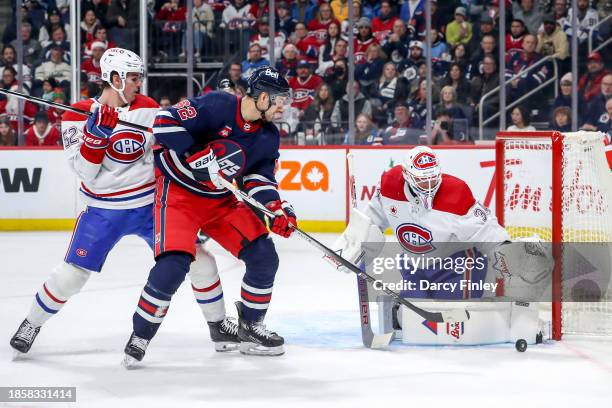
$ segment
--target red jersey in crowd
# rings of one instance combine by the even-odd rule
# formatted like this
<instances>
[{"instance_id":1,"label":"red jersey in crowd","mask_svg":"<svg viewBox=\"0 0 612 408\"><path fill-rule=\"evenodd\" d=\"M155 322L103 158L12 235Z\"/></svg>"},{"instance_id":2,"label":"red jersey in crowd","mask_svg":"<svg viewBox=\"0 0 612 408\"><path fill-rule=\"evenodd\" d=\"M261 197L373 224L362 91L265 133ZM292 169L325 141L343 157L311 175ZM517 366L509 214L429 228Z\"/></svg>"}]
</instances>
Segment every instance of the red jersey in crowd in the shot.
<instances>
[{"instance_id":1,"label":"red jersey in crowd","mask_svg":"<svg viewBox=\"0 0 612 408\"><path fill-rule=\"evenodd\" d=\"M37 130L35 125L31 126L25 133L25 146L59 146L61 137L59 130L55 127L48 123L46 130L40 135Z\"/></svg>"},{"instance_id":2,"label":"red jersey in crowd","mask_svg":"<svg viewBox=\"0 0 612 408\"><path fill-rule=\"evenodd\" d=\"M315 37L319 45L324 44L327 38L327 32L329 27L332 23L336 23L339 28L341 23L334 19L327 22L321 22L319 19L315 18L308 23L307 28L311 35Z\"/></svg>"},{"instance_id":3,"label":"red jersey in crowd","mask_svg":"<svg viewBox=\"0 0 612 408\"><path fill-rule=\"evenodd\" d=\"M362 42L358 37L355 37L354 41L355 59L355 63L358 64L364 63L366 59L366 52L369 46L373 44L378 44L378 41L373 37L369 38Z\"/></svg>"},{"instance_id":4,"label":"red jersey in crowd","mask_svg":"<svg viewBox=\"0 0 612 408\"><path fill-rule=\"evenodd\" d=\"M94 82L98 84L102 84L101 73L101 68L99 62L97 62L92 58L83 61L81 71L86 73L88 78L88 82Z\"/></svg>"},{"instance_id":5,"label":"red jersey in crowd","mask_svg":"<svg viewBox=\"0 0 612 408\"><path fill-rule=\"evenodd\" d=\"M393 16L384 21L379 17L375 17L372 21L372 32L377 41L382 42L392 31L393 25L397 19L397 16Z\"/></svg>"},{"instance_id":6,"label":"red jersey in crowd","mask_svg":"<svg viewBox=\"0 0 612 408\"><path fill-rule=\"evenodd\" d=\"M524 35L515 38L509 33L507 33L505 38L505 42L506 52L507 52L511 50L523 50L523 46L522 44L524 37Z\"/></svg>"},{"instance_id":7,"label":"red jersey in crowd","mask_svg":"<svg viewBox=\"0 0 612 408\"><path fill-rule=\"evenodd\" d=\"M318 54L319 46L318 42L314 36L308 35L299 41L295 45L300 53L300 55L310 63L313 64L313 63L318 65Z\"/></svg>"},{"instance_id":8,"label":"red jersey in crowd","mask_svg":"<svg viewBox=\"0 0 612 408\"><path fill-rule=\"evenodd\" d=\"M301 110L306 110L313 101L316 88L324 81L316 74L312 74L304 80L302 80L298 77L289 78L289 85L293 91L293 101L292 106Z\"/></svg>"},{"instance_id":9,"label":"red jersey in crowd","mask_svg":"<svg viewBox=\"0 0 612 408\"><path fill-rule=\"evenodd\" d=\"M184 6L179 6L176 10L172 10L165 8L160 9L158 13L156 14L155 18L156 20L171 21L186 21L186 16L187 8Z\"/></svg>"}]
</instances>

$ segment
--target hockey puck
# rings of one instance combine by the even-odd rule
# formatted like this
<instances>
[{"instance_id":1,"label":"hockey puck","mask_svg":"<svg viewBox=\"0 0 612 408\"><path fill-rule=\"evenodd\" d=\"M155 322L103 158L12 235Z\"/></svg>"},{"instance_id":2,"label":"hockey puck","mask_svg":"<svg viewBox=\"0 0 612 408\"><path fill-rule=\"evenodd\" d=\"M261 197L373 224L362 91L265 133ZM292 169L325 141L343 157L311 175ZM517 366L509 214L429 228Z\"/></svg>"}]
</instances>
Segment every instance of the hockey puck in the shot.
<instances>
[{"instance_id":1,"label":"hockey puck","mask_svg":"<svg viewBox=\"0 0 612 408\"><path fill-rule=\"evenodd\" d=\"M515 347L518 352L525 352L527 348L527 344L526 340L522 339L516 340Z\"/></svg>"}]
</instances>

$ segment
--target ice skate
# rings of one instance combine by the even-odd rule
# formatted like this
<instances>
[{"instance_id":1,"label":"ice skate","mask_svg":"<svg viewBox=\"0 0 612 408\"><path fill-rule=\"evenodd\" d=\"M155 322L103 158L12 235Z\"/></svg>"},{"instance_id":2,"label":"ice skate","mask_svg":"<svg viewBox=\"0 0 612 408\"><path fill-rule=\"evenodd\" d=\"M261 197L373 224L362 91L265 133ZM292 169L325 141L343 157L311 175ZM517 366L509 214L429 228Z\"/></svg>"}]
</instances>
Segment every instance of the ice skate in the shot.
<instances>
[{"instance_id":1,"label":"ice skate","mask_svg":"<svg viewBox=\"0 0 612 408\"><path fill-rule=\"evenodd\" d=\"M240 352L243 354L269 356L276 356L284 354L284 339L276 333L268 330L261 321L248 321L243 318L243 304L239 300L236 304L238 311L239 318L238 335L240 342Z\"/></svg>"},{"instance_id":2,"label":"ice skate","mask_svg":"<svg viewBox=\"0 0 612 408\"><path fill-rule=\"evenodd\" d=\"M125 368L130 369L137 365L144 357L147 347L150 341L139 337L132 333L129 340L124 349L125 355L122 364Z\"/></svg>"},{"instance_id":3,"label":"ice skate","mask_svg":"<svg viewBox=\"0 0 612 408\"><path fill-rule=\"evenodd\" d=\"M40 326L36 327L30 323L27 319L24 319L16 332L10 340L10 344L15 351L13 358L18 358L22 354L24 354L28 352L40 330Z\"/></svg>"},{"instance_id":4,"label":"ice skate","mask_svg":"<svg viewBox=\"0 0 612 408\"><path fill-rule=\"evenodd\" d=\"M215 344L215 350L219 352L224 352L236 350L239 348L240 341L238 337L238 325L233 318L226 317L222 320L217 322L208 322L211 338L211 339Z\"/></svg>"}]
</instances>

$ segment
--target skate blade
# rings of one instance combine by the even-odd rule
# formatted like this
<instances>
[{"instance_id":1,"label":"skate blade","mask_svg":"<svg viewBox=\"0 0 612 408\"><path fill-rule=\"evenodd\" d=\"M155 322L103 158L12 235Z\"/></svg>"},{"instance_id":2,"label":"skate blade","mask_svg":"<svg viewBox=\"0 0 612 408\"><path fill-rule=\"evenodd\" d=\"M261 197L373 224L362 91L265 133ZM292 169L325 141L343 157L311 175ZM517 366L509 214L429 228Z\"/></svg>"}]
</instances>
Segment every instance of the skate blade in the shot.
<instances>
[{"instance_id":1,"label":"skate blade","mask_svg":"<svg viewBox=\"0 0 612 408\"><path fill-rule=\"evenodd\" d=\"M240 343L232 342L216 342L215 345L215 350L218 352L228 352L238 350L240 346Z\"/></svg>"},{"instance_id":2,"label":"skate blade","mask_svg":"<svg viewBox=\"0 0 612 408\"><path fill-rule=\"evenodd\" d=\"M270 347L266 347L256 343L248 342L241 342L240 345L240 352L245 355L266 356L279 356L284 354L284 346Z\"/></svg>"},{"instance_id":3,"label":"skate blade","mask_svg":"<svg viewBox=\"0 0 612 408\"><path fill-rule=\"evenodd\" d=\"M139 361L131 356L130 356L126 354L123 359L121 363L121 364L125 369L130 370L138 368L139 364Z\"/></svg>"}]
</instances>

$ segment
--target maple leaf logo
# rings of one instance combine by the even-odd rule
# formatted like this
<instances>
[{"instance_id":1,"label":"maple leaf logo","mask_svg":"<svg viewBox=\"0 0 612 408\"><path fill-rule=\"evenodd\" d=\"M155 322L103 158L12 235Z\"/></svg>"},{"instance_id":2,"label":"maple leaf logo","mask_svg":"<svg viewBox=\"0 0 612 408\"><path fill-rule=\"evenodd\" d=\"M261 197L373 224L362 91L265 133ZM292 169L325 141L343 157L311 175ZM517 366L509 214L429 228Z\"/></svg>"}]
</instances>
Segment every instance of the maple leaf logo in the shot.
<instances>
[{"instance_id":1,"label":"maple leaf logo","mask_svg":"<svg viewBox=\"0 0 612 408\"><path fill-rule=\"evenodd\" d=\"M323 179L324 175L319 169L319 168L315 166L306 174L307 179L316 186Z\"/></svg>"}]
</instances>

